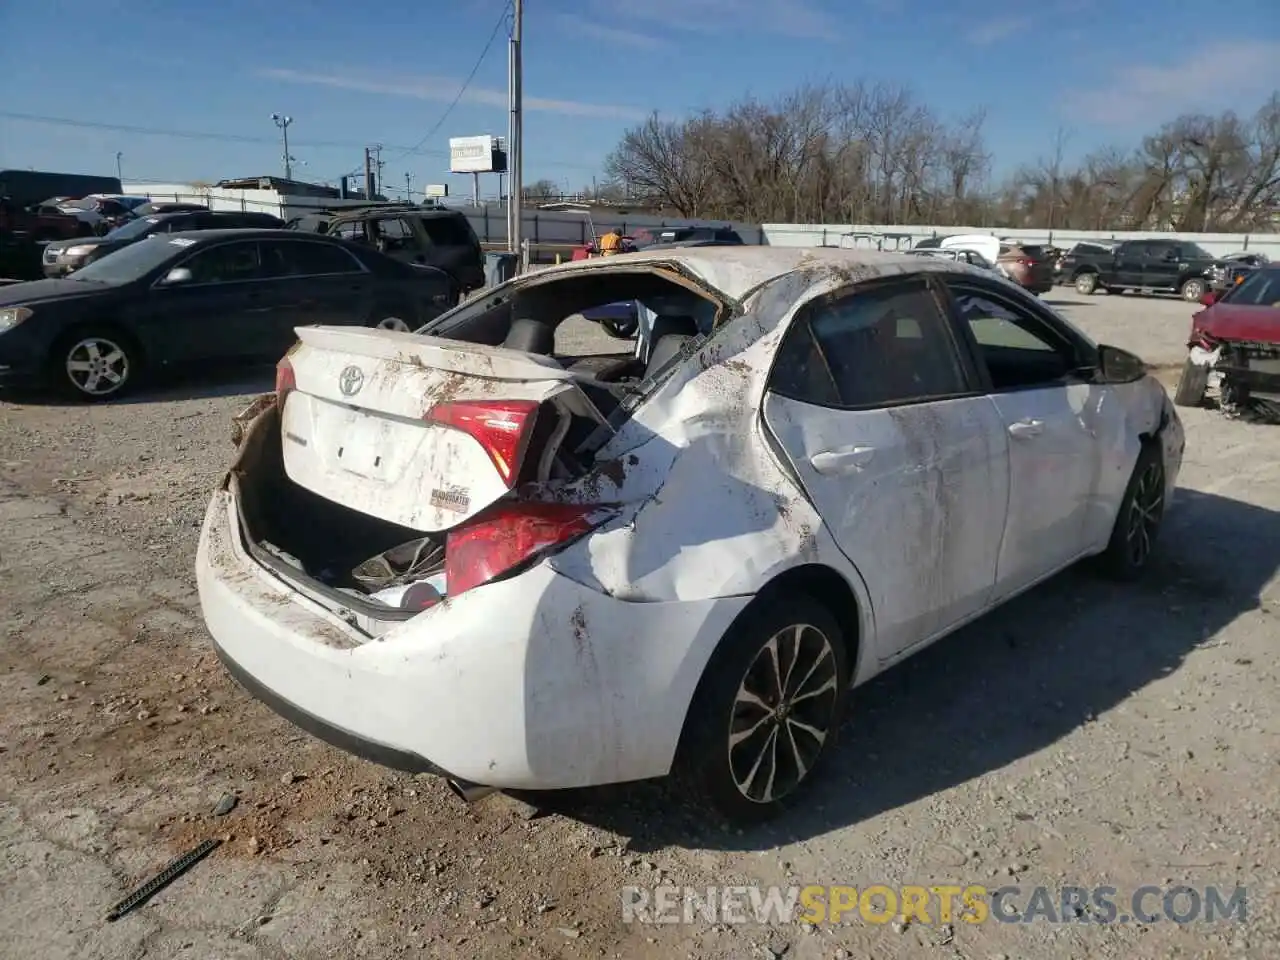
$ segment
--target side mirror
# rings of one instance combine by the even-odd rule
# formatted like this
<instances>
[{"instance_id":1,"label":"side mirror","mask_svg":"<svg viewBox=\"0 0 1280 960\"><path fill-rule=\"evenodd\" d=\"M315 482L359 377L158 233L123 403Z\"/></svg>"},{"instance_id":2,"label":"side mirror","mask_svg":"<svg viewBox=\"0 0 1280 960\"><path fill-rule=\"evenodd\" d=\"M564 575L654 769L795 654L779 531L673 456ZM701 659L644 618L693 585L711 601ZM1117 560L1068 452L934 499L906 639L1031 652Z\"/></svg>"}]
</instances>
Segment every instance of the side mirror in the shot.
<instances>
[{"instance_id":1,"label":"side mirror","mask_svg":"<svg viewBox=\"0 0 1280 960\"><path fill-rule=\"evenodd\" d=\"M188 283L193 280L193 275L190 269L183 267L177 267L170 270L165 276L163 280L163 285L173 285L177 284Z\"/></svg>"},{"instance_id":2,"label":"side mirror","mask_svg":"<svg viewBox=\"0 0 1280 960\"><path fill-rule=\"evenodd\" d=\"M1209 307L1214 305L1218 299L1218 295L1214 292L1210 291L1203 294L1199 301L1202 306Z\"/></svg>"},{"instance_id":3,"label":"side mirror","mask_svg":"<svg viewBox=\"0 0 1280 960\"><path fill-rule=\"evenodd\" d=\"M1146 365L1139 356L1113 346L1102 345L1098 346L1098 380L1103 383L1112 384L1130 383L1142 379L1146 374Z\"/></svg>"}]
</instances>

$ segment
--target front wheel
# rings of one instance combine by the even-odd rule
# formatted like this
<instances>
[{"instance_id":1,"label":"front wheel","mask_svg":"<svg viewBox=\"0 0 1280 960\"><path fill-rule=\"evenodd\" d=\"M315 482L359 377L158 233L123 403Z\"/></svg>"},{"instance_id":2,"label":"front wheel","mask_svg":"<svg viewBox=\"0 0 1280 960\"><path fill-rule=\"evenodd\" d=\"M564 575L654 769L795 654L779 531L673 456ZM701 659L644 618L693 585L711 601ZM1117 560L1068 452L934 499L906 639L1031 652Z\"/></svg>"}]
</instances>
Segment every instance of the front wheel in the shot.
<instances>
[{"instance_id":1,"label":"front wheel","mask_svg":"<svg viewBox=\"0 0 1280 960\"><path fill-rule=\"evenodd\" d=\"M379 329L393 330L397 331L406 332L410 331L410 327L403 319L393 316L388 316L376 322L375 326Z\"/></svg>"},{"instance_id":2,"label":"front wheel","mask_svg":"<svg viewBox=\"0 0 1280 960\"><path fill-rule=\"evenodd\" d=\"M1116 580L1135 580L1148 565L1163 520L1165 496L1165 470L1159 440L1144 442L1120 505L1108 546L1098 559L1103 572Z\"/></svg>"},{"instance_id":3,"label":"front wheel","mask_svg":"<svg viewBox=\"0 0 1280 960\"><path fill-rule=\"evenodd\" d=\"M76 331L61 340L55 348L50 363L52 377L58 385L79 399L91 401L105 401L120 396L136 381L140 366L141 356L133 341L117 331L103 328Z\"/></svg>"},{"instance_id":4,"label":"front wheel","mask_svg":"<svg viewBox=\"0 0 1280 960\"><path fill-rule=\"evenodd\" d=\"M696 801L734 823L758 822L777 814L809 783L834 743L850 676L849 658L840 626L824 605L807 595L792 595L783 600L767 601L738 619L722 640L701 679L687 717L674 771L677 780Z\"/></svg>"},{"instance_id":5,"label":"front wheel","mask_svg":"<svg viewBox=\"0 0 1280 960\"><path fill-rule=\"evenodd\" d=\"M1074 283L1076 291L1082 295L1090 295L1094 293L1098 286L1096 273L1086 272L1077 276Z\"/></svg>"},{"instance_id":6,"label":"front wheel","mask_svg":"<svg viewBox=\"0 0 1280 960\"><path fill-rule=\"evenodd\" d=\"M1174 402L1177 406L1188 407L1194 407L1201 406L1208 388L1209 367L1196 364L1189 359L1185 362L1183 370L1175 391Z\"/></svg>"},{"instance_id":7,"label":"front wheel","mask_svg":"<svg viewBox=\"0 0 1280 960\"><path fill-rule=\"evenodd\" d=\"M1180 286L1180 295L1185 301L1192 302L1198 302L1203 296L1206 290L1206 284L1202 279L1196 278L1189 278Z\"/></svg>"}]
</instances>

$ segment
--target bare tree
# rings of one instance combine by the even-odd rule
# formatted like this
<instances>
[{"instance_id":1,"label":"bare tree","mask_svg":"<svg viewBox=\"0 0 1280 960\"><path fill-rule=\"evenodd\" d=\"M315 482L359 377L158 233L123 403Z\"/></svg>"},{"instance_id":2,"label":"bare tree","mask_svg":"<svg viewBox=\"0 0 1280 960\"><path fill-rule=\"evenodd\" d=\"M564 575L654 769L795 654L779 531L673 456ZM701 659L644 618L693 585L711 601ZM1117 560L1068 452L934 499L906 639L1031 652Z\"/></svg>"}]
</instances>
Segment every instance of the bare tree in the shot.
<instances>
[{"instance_id":1,"label":"bare tree","mask_svg":"<svg viewBox=\"0 0 1280 960\"><path fill-rule=\"evenodd\" d=\"M998 185L989 183L991 160L983 133L986 116L978 110L954 123L944 122L905 86L861 82L805 86L770 103L748 98L718 112L705 111L682 120L664 120L656 114L626 133L606 164L610 181L621 195L686 216L759 222L982 225L1058 229L1270 230L1280 221L1280 90L1252 117L1187 115L1145 136L1136 148L1107 148L1071 163L1067 154L1072 132L1060 127L1040 160L1024 165Z\"/></svg>"}]
</instances>

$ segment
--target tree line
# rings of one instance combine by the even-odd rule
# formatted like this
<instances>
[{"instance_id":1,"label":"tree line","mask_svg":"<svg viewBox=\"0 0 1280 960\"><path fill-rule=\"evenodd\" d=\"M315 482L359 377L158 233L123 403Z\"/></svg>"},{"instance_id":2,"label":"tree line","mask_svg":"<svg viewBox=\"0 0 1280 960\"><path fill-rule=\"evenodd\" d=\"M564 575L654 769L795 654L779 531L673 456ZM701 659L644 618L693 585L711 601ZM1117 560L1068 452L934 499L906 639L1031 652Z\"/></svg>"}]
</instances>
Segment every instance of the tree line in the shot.
<instances>
[{"instance_id":1,"label":"tree line","mask_svg":"<svg viewBox=\"0 0 1280 960\"><path fill-rule=\"evenodd\" d=\"M859 82L846 85L806 86L769 103L746 99L721 112L708 110L676 121L655 115L626 131L605 165L609 183L583 191L584 195L647 205L681 217L758 222L969 225L1013 228L1217 232L1275 231L1280 228L1280 89L1253 116L1184 114L1148 134L1136 145L1099 150L1074 163L1067 160L1071 131L1060 129L1041 157L997 181L992 177L993 157L984 139L985 115L981 110L948 124L904 86ZM538 183L526 192L535 199L553 185Z\"/></svg>"}]
</instances>

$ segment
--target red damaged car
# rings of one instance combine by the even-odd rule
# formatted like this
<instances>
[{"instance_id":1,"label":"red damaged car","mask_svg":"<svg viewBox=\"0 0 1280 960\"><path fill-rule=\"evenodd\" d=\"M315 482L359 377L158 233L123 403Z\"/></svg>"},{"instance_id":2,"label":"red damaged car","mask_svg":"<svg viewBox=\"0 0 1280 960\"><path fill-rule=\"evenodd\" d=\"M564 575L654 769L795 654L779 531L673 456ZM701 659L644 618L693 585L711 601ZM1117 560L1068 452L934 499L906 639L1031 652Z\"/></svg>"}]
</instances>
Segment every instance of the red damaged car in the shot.
<instances>
[{"instance_id":1,"label":"red damaged car","mask_svg":"<svg viewBox=\"0 0 1280 960\"><path fill-rule=\"evenodd\" d=\"M1267 265L1251 272L1244 280L1221 295L1207 292L1201 301L1205 308L1193 315L1187 360L1175 394L1175 403L1182 406L1199 406L1211 388L1216 388L1221 409L1228 414L1280 424L1280 266Z\"/></svg>"}]
</instances>

